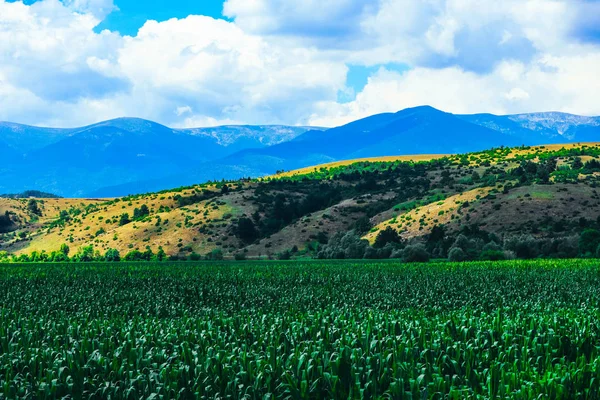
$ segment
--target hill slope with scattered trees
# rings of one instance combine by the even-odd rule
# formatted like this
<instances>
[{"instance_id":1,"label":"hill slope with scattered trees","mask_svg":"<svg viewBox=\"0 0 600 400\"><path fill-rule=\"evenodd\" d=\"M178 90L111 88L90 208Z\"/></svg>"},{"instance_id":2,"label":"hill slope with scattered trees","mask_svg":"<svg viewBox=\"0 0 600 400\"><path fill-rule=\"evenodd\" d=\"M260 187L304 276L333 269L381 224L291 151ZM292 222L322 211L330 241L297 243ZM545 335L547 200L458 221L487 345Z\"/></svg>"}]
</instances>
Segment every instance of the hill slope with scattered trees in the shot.
<instances>
[{"instance_id":1,"label":"hill slope with scattered trees","mask_svg":"<svg viewBox=\"0 0 600 400\"><path fill-rule=\"evenodd\" d=\"M262 180L248 179L230 182L214 182L162 192L107 200L43 199L0 199L0 259L6 260L55 261L69 259L79 261L239 259L275 258L398 258L407 261L425 261L430 259L471 260L479 259L592 257L600 254L600 147L597 143L492 149L488 151L416 161L398 160L368 160L303 170L299 173L284 173Z\"/></svg>"}]
</instances>

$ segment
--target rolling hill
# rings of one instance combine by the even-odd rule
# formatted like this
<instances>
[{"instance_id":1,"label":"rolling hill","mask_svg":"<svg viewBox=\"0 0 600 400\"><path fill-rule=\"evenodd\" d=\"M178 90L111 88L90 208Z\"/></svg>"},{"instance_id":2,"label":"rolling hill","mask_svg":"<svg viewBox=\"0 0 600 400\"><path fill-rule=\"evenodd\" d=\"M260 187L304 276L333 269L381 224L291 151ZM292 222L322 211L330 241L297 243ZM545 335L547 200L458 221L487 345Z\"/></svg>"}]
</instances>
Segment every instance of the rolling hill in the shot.
<instances>
[{"instance_id":1,"label":"rolling hill","mask_svg":"<svg viewBox=\"0 0 600 400\"><path fill-rule=\"evenodd\" d=\"M385 258L420 245L432 257L450 257L451 250L459 246L467 259L492 251L495 257L579 256L581 237L586 229L600 229L600 143L589 143L494 149L447 156L399 156L332 163L279 174L264 179L209 183L148 194L109 199L0 199L0 216L8 216L9 220L0 236L0 250L17 255L51 253L65 244L74 252L90 246L101 255L114 248L122 255L132 252L157 251L161 249L174 259L195 258L217 251L227 258L304 257L352 257Z\"/></svg>"}]
</instances>

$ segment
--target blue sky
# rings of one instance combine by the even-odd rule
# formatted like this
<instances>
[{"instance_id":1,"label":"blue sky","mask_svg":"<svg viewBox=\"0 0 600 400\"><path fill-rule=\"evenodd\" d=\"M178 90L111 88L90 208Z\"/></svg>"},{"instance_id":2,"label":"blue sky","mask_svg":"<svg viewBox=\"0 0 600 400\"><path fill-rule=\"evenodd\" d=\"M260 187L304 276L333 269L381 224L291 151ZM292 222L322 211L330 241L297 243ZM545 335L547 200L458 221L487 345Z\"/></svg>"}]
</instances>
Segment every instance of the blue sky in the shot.
<instances>
[{"instance_id":1,"label":"blue sky","mask_svg":"<svg viewBox=\"0 0 600 400\"><path fill-rule=\"evenodd\" d=\"M96 30L107 29L117 31L125 35L135 36L139 28L148 20L164 21L173 18L184 18L190 15L196 14L210 16L216 18L224 18L222 14L223 8L223 0L147 0L143 1L137 0L118 0L114 3L119 9L108 15L106 19L96 28Z\"/></svg>"},{"instance_id":2,"label":"blue sky","mask_svg":"<svg viewBox=\"0 0 600 400\"><path fill-rule=\"evenodd\" d=\"M194 0L145 1L127 0L0 0L0 120L51 126L77 126L123 116L147 118L175 127L205 126L236 123L334 126L373 114L427 104L448 112L466 113L487 112L502 114L554 110L586 115L600 115L600 103L596 101L600 86L600 2L588 0L446 0L426 1L392 0Z\"/></svg>"}]
</instances>

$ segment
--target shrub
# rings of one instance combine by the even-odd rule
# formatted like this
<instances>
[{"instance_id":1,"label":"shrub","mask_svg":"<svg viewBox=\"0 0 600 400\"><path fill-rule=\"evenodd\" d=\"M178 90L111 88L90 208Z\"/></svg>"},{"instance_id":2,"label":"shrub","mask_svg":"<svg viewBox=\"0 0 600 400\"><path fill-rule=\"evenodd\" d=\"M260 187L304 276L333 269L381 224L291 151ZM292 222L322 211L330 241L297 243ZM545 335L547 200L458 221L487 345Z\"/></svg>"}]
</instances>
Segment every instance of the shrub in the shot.
<instances>
[{"instance_id":1,"label":"shrub","mask_svg":"<svg viewBox=\"0 0 600 400\"><path fill-rule=\"evenodd\" d=\"M581 255L594 255L597 249L600 244L600 231L593 229L587 229L582 232L579 241L579 250Z\"/></svg>"},{"instance_id":2,"label":"shrub","mask_svg":"<svg viewBox=\"0 0 600 400\"><path fill-rule=\"evenodd\" d=\"M221 249L215 249L206 255L206 260L214 260L216 261L223 260L223 253Z\"/></svg>"},{"instance_id":3,"label":"shrub","mask_svg":"<svg viewBox=\"0 0 600 400\"><path fill-rule=\"evenodd\" d=\"M401 238L396 230L389 226L384 230L379 232L376 238L374 245L375 248L382 248L389 243L393 243L397 244L401 242Z\"/></svg>"},{"instance_id":4,"label":"shrub","mask_svg":"<svg viewBox=\"0 0 600 400\"><path fill-rule=\"evenodd\" d=\"M481 260L496 261L503 260L505 259L505 255L503 251L499 250L487 250L481 253Z\"/></svg>"},{"instance_id":5,"label":"shrub","mask_svg":"<svg viewBox=\"0 0 600 400\"><path fill-rule=\"evenodd\" d=\"M110 262L117 262L121 260L119 251L116 249L109 248L106 252L104 258L105 261Z\"/></svg>"},{"instance_id":6,"label":"shrub","mask_svg":"<svg viewBox=\"0 0 600 400\"><path fill-rule=\"evenodd\" d=\"M403 261L408 262L425 262L429 261L430 256L423 244L417 244L413 245L408 245L403 251Z\"/></svg>"},{"instance_id":7,"label":"shrub","mask_svg":"<svg viewBox=\"0 0 600 400\"><path fill-rule=\"evenodd\" d=\"M449 250L448 255L448 260L454 262L458 262L466 260L466 255L464 251L459 247L453 247Z\"/></svg>"}]
</instances>

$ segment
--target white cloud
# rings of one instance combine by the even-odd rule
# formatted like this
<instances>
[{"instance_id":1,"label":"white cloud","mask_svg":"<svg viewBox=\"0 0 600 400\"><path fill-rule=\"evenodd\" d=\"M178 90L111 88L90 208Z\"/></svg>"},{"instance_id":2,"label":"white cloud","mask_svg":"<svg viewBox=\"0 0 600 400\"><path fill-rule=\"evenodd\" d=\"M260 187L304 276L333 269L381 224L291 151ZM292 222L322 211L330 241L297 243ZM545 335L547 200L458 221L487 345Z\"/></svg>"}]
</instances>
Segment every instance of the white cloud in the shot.
<instances>
[{"instance_id":1,"label":"white cloud","mask_svg":"<svg viewBox=\"0 0 600 400\"><path fill-rule=\"evenodd\" d=\"M147 21L134 38L107 31L96 33L93 29L116 7L112 0L41 0L30 6L0 0L0 120L70 127L121 116L138 116L173 126L211 125L236 122L335 125L372 114L425 104L453 112L491 112L500 113L554 110L585 114L600 114L600 105L593 96L600 91L600 49L592 14L598 8L585 1L551 0L512 0L496 1L466 0L310 0L293 2L284 0L227 0L223 12L234 21L195 16L161 22ZM347 64L377 66L392 62L408 64L412 69L402 74L381 68L370 77L362 92L346 84Z\"/></svg>"},{"instance_id":2,"label":"white cloud","mask_svg":"<svg viewBox=\"0 0 600 400\"><path fill-rule=\"evenodd\" d=\"M487 74L478 74L453 67L439 69L419 67L401 74L383 69L369 79L368 83L352 102L341 104L334 102L320 102L318 111L311 116L310 123L321 126L336 126L380 112L394 112L404 108L422 105L429 105L453 113L488 113L502 114L543 111L560 111L588 115L600 115L600 106L596 100L600 89L600 80L597 73L600 69L600 51L577 56L552 57L548 56L538 58L529 65L524 65L518 62L504 62Z\"/></svg>"},{"instance_id":3,"label":"white cloud","mask_svg":"<svg viewBox=\"0 0 600 400\"><path fill-rule=\"evenodd\" d=\"M104 19L108 14L117 9L112 0L63 0L64 4L71 9L79 13L92 15L100 20Z\"/></svg>"}]
</instances>

